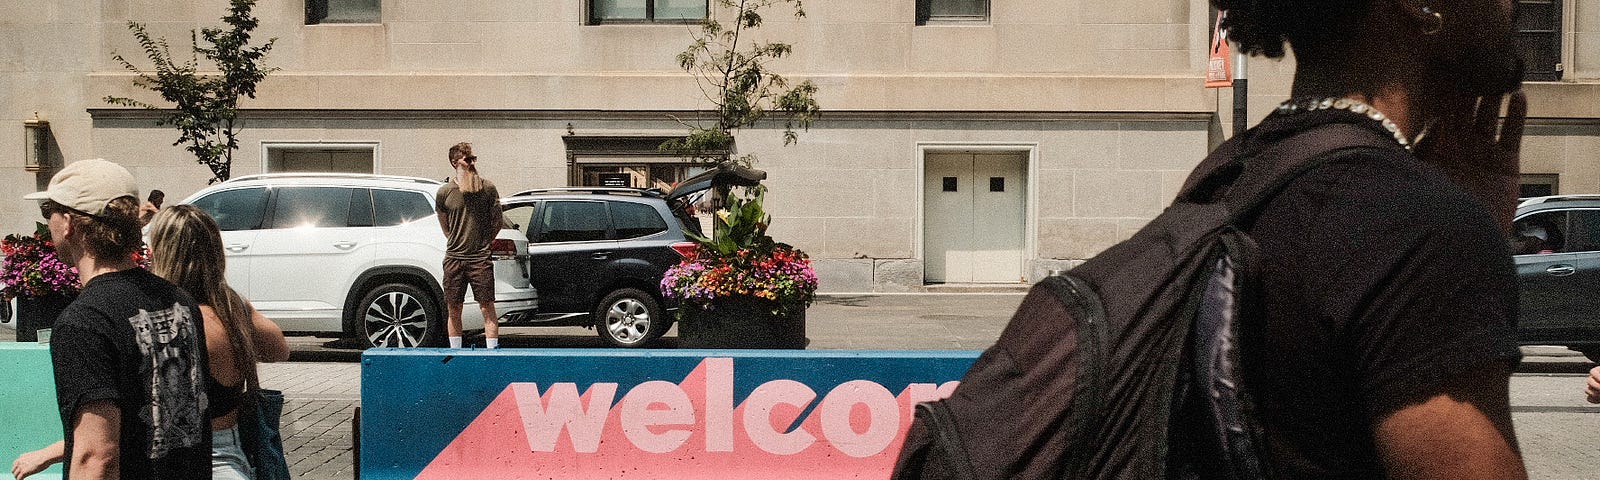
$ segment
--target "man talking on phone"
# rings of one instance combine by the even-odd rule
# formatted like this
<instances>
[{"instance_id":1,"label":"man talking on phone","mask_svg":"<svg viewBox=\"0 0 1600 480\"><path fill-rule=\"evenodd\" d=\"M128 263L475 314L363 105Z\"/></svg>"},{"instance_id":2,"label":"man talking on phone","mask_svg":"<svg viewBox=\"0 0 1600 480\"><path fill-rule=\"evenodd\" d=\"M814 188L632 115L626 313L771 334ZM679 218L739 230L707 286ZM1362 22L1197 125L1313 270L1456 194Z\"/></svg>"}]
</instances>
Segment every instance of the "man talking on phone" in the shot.
<instances>
[{"instance_id":1,"label":"man talking on phone","mask_svg":"<svg viewBox=\"0 0 1600 480\"><path fill-rule=\"evenodd\" d=\"M484 320L485 346L492 349L498 348L498 318L495 312L494 276L490 245L501 228L503 219L497 191L493 184L479 175L470 143L463 142L450 147L448 159L455 173L436 193L436 212L447 243L443 269L443 287L448 314L447 331L450 348L461 348L463 340L462 318L466 289L470 286Z\"/></svg>"}]
</instances>

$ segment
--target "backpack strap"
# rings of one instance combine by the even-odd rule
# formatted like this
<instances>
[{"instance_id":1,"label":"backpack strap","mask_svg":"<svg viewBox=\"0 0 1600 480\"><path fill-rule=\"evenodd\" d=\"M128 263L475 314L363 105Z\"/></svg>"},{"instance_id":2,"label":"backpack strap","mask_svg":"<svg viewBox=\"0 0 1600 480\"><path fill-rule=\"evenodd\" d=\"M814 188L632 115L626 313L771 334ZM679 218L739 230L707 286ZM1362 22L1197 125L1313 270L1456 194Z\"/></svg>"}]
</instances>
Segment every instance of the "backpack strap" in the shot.
<instances>
[{"instance_id":1,"label":"backpack strap","mask_svg":"<svg viewBox=\"0 0 1600 480\"><path fill-rule=\"evenodd\" d=\"M1409 155L1394 140L1362 125L1341 122L1320 125L1294 134L1245 157L1238 158L1241 170L1223 198L1229 209L1232 223L1236 225L1249 221L1265 204L1295 179L1331 160L1356 150L1382 151L1390 155Z\"/></svg>"}]
</instances>

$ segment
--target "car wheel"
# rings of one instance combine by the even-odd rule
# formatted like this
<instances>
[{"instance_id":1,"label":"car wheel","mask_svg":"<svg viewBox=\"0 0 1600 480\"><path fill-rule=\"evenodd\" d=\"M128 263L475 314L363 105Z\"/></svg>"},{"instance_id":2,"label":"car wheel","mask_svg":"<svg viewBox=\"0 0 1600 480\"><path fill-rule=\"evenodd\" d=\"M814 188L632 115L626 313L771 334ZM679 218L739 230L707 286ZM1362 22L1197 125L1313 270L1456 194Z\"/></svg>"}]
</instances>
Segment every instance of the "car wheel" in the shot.
<instances>
[{"instance_id":1,"label":"car wheel","mask_svg":"<svg viewBox=\"0 0 1600 480\"><path fill-rule=\"evenodd\" d=\"M594 314L597 330L600 336L610 344L618 347L638 347L664 334L672 324L664 315L656 299L644 291L631 288L622 288L608 294L599 304Z\"/></svg>"},{"instance_id":2,"label":"car wheel","mask_svg":"<svg viewBox=\"0 0 1600 480\"><path fill-rule=\"evenodd\" d=\"M440 345L444 327L443 316L436 302L423 290L413 285L404 283L387 283L368 290L358 307L357 316L360 343L369 347L390 347L405 348Z\"/></svg>"}]
</instances>

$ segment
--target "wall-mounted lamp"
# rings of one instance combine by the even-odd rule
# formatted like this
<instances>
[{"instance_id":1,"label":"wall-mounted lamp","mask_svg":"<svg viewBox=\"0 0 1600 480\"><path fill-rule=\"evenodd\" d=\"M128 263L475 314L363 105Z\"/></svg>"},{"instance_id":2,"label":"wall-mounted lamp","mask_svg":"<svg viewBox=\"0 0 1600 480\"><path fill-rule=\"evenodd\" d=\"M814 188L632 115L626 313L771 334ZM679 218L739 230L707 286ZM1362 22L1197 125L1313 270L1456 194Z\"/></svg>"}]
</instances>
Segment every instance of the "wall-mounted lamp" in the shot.
<instances>
[{"instance_id":1,"label":"wall-mounted lamp","mask_svg":"<svg viewBox=\"0 0 1600 480\"><path fill-rule=\"evenodd\" d=\"M49 165L49 150L50 130L48 121L41 120L36 112L33 118L24 121L25 132L24 145L25 171L36 172L42 170Z\"/></svg>"}]
</instances>

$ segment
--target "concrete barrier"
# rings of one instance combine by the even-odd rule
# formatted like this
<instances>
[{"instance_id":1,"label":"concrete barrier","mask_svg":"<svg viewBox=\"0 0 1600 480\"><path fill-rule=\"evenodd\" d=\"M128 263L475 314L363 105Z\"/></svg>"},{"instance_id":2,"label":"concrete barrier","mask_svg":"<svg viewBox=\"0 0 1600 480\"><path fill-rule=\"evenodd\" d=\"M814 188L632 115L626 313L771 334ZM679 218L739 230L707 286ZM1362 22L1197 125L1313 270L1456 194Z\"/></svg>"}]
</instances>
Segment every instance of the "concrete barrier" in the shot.
<instances>
[{"instance_id":1,"label":"concrete barrier","mask_svg":"<svg viewBox=\"0 0 1600 480\"><path fill-rule=\"evenodd\" d=\"M62 439L63 432L55 396L53 373L48 346L34 343L22 343L0 342L0 467L0 478L12 479L10 467L19 454L40 448ZM60 479L61 467L56 465L28 479Z\"/></svg>"},{"instance_id":2,"label":"concrete barrier","mask_svg":"<svg viewBox=\"0 0 1600 480\"><path fill-rule=\"evenodd\" d=\"M415 349L371 349L363 354L360 465L363 478L447 479L504 478L710 479L885 478L891 469L916 402L946 397L978 355L976 351L478 350Z\"/></svg>"}]
</instances>

